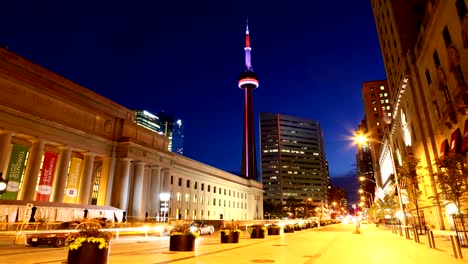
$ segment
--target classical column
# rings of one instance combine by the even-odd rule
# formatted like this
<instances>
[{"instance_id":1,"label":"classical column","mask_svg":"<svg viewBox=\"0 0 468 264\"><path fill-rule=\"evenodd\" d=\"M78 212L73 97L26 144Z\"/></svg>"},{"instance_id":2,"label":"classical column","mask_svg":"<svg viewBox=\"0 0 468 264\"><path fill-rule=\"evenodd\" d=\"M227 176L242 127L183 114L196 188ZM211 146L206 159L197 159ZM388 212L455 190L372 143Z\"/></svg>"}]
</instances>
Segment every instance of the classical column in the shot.
<instances>
[{"instance_id":1,"label":"classical column","mask_svg":"<svg viewBox=\"0 0 468 264\"><path fill-rule=\"evenodd\" d=\"M37 183L39 173L43 155L45 142L43 139L34 139L30 152L27 164L23 182L23 187L21 193L21 200L31 201L34 199Z\"/></svg>"},{"instance_id":2,"label":"classical column","mask_svg":"<svg viewBox=\"0 0 468 264\"><path fill-rule=\"evenodd\" d=\"M165 169L161 170L161 175L162 175L161 179L162 181L160 194L164 197L160 197L162 202L163 201L165 205L160 211L164 213L161 216L163 217L163 221L166 221L165 217L172 217L169 215L170 205L170 195L171 175L170 177L171 172L170 169Z\"/></svg>"},{"instance_id":3,"label":"classical column","mask_svg":"<svg viewBox=\"0 0 468 264\"><path fill-rule=\"evenodd\" d=\"M90 152L86 152L88 153L85 153L84 162L82 169L82 174L80 180L78 195L78 203L86 205L89 204L90 192L90 191L92 187L92 181L93 167L95 154Z\"/></svg>"},{"instance_id":4,"label":"classical column","mask_svg":"<svg viewBox=\"0 0 468 264\"><path fill-rule=\"evenodd\" d=\"M170 173L171 173L170 169L164 168L166 169L162 169L161 172L162 177L161 178L162 180L161 193L170 193L171 186L170 179L171 178Z\"/></svg>"},{"instance_id":5,"label":"classical column","mask_svg":"<svg viewBox=\"0 0 468 264\"><path fill-rule=\"evenodd\" d=\"M149 200L150 206L149 213L151 217L156 217L159 212L159 197L161 185L161 167L152 167L151 169L150 190L150 195Z\"/></svg>"},{"instance_id":6,"label":"classical column","mask_svg":"<svg viewBox=\"0 0 468 264\"><path fill-rule=\"evenodd\" d=\"M60 158L60 160L58 164L58 170L56 174L54 187L52 199L53 202L63 202L65 192L66 182L68 175L68 171L71 158L71 148L68 146L62 146L64 147L60 147L61 151Z\"/></svg>"},{"instance_id":7,"label":"classical column","mask_svg":"<svg viewBox=\"0 0 468 264\"><path fill-rule=\"evenodd\" d=\"M149 212L149 201L150 181L151 167L147 166L145 166L144 174L143 179L143 183L142 198L143 196L141 207L142 205L142 212L145 217L147 212L148 213L148 217L150 217Z\"/></svg>"},{"instance_id":8,"label":"classical column","mask_svg":"<svg viewBox=\"0 0 468 264\"><path fill-rule=\"evenodd\" d=\"M143 189L144 171L145 163L140 161L139 161L135 163L133 188L132 203L132 213L130 216L134 217L140 220L144 218L144 214L142 206L143 196Z\"/></svg>"},{"instance_id":9,"label":"classical column","mask_svg":"<svg viewBox=\"0 0 468 264\"><path fill-rule=\"evenodd\" d=\"M115 157L105 157L107 158L103 158L101 177L105 176L106 178L106 184L105 188L106 188L105 196L103 204L105 205L109 205L111 204L112 192L114 184L115 178L115 169L116 161ZM100 186L100 188L101 188L105 186Z\"/></svg>"},{"instance_id":10,"label":"classical column","mask_svg":"<svg viewBox=\"0 0 468 264\"><path fill-rule=\"evenodd\" d=\"M116 164L116 171L112 188L112 198L111 205L122 210L127 211L128 207L128 199L129 183L130 173L131 159L123 158L118 158Z\"/></svg>"},{"instance_id":11,"label":"classical column","mask_svg":"<svg viewBox=\"0 0 468 264\"><path fill-rule=\"evenodd\" d=\"M4 169L5 169L6 163L9 158L8 153L11 142L12 136L13 138L14 133L10 131L4 131L0 133L0 172L4 172L5 175ZM4 178L6 176L4 175L3 175Z\"/></svg>"}]
</instances>

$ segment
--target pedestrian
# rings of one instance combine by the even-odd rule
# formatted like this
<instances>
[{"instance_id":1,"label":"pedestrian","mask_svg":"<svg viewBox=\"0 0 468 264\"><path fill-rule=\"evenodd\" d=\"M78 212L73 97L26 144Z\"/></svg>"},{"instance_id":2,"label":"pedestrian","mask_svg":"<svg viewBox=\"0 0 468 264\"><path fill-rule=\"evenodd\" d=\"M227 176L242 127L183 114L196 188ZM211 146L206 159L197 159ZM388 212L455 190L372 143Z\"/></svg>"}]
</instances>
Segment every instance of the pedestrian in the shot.
<instances>
[{"instance_id":1,"label":"pedestrian","mask_svg":"<svg viewBox=\"0 0 468 264\"><path fill-rule=\"evenodd\" d=\"M356 234L360 234L360 221L357 219L356 218L355 225L355 229L354 233Z\"/></svg>"}]
</instances>

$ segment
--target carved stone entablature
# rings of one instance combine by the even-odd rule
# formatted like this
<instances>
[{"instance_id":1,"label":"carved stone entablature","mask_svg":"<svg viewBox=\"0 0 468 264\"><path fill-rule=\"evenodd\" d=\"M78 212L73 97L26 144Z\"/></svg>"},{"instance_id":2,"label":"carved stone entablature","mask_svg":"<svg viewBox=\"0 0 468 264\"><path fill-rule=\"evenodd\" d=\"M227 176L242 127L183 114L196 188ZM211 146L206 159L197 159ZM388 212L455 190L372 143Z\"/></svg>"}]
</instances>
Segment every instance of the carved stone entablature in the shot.
<instances>
[{"instance_id":1,"label":"carved stone entablature","mask_svg":"<svg viewBox=\"0 0 468 264\"><path fill-rule=\"evenodd\" d=\"M443 87L447 85L447 80L445 72L442 66L439 66L437 69L437 74L439 81L439 89L443 90Z\"/></svg>"},{"instance_id":2,"label":"carved stone entablature","mask_svg":"<svg viewBox=\"0 0 468 264\"><path fill-rule=\"evenodd\" d=\"M453 44L452 44L447 47L448 60L449 64L449 68L450 72L456 71L457 66L460 64L460 58L459 54L457 50Z\"/></svg>"},{"instance_id":3,"label":"carved stone entablature","mask_svg":"<svg viewBox=\"0 0 468 264\"><path fill-rule=\"evenodd\" d=\"M459 87L456 92L455 95L455 105L456 111L463 115L465 115L467 114L468 106L468 90L465 88L463 88Z\"/></svg>"},{"instance_id":4,"label":"carved stone entablature","mask_svg":"<svg viewBox=\"0 0 468 264\"><path fill-rule=\"evenodd\" d=\"M461 21L462 32L462 36L464 47L464 48L468 48L468 12L467 12Z\"/></svg>"},{"instance_id":5,"label":"carved stone entablature","mask_svg":"<svg viewBox=\"0 0 468 264\"><path fill-rule=\"evenodd\" d=\"M453 125L457 123L457 120L456 113L453 108L450 104L446 104L443 108L442 112L442 116L443 122L449 129L453 129Z\"/></svg>"}]
</instances>

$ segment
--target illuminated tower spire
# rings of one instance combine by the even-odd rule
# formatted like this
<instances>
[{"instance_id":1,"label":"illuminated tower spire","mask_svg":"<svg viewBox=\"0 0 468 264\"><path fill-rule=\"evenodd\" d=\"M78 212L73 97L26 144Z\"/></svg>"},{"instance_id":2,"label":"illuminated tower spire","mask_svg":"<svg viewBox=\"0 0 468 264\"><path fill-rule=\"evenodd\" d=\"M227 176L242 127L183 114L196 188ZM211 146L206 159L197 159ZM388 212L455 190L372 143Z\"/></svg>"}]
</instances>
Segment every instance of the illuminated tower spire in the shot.
<instances>
[{"instance_id":1,"label":"illuminated tower spire","mask_svg":"<svg viewBox=\"0 0 468 264\"><path fill-rule=\"evenodd\" d=\"M257 172L256 159L255 136L253 113L253 97L252 93L259 85L257 77L253 70L251 63L251 56L250 37L248 25L248 21L247 20L245 51L245 63L246 69L240 76L238 83L239 88L243 89L245 94L244 105L244 128L243 151L241 174L244 177L248 179L258 180Z\"/></svg>"}]
</instances>

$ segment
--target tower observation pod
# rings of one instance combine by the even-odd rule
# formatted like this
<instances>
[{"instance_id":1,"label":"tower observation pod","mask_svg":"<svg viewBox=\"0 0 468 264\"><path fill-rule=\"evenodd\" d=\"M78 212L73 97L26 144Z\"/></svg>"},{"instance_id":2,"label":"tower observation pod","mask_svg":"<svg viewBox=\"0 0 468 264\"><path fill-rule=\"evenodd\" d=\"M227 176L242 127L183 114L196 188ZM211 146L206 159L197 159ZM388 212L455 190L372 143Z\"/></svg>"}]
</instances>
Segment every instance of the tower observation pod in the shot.
<instances>
[{"instance_id":1,"label":"tower observation pod","mask_svg":"<svg viewBox=\"0 0 468 264\"><path fill-rule=\"evenodd\" d=\"M251 53L249 29L247 24L246 30L245 57L245 63L246 69L240 76L238 83L239 88L244 90L244 128L243 149L243 153L241 175L247 179L258 180L257 171L256 159L255 136L253 113L253 90L259 86L259 82L257 77L252 68L251 61Z\"/></svg>"}]
</instances>

